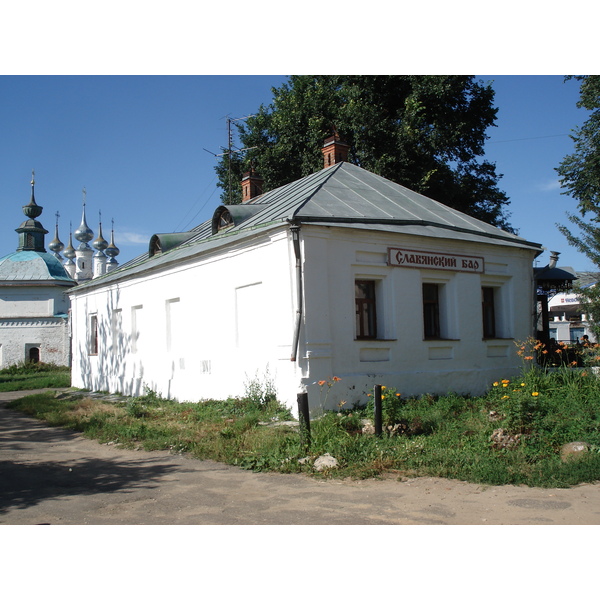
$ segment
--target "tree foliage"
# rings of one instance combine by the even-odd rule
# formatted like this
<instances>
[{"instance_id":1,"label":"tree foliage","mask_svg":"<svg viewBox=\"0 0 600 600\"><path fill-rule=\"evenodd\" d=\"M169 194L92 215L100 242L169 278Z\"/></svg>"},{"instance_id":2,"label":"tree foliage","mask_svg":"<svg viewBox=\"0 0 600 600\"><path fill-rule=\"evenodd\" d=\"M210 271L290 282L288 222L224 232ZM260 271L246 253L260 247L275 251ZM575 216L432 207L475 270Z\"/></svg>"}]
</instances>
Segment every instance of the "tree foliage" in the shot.
<instances>
[{"instance_id":1,"label":"tree foliage","mask_svg":"<svg viewBox=\"0 0 600 600\"><path fill-rule=\"evenodd\" d=\"M595 213L595 221L600 214L600 76L575 76L566 79L575 79L581 82L580 91L580 99L576 105L591 112L589 117L581 127L575 129L572 137L576 150L571 154L565 157L557 169L562 187L566 189L564 193L571 195L578 201L580 211L583 217L587 212Z\"/></svg>"},{"instance_id":2,"label":"tree foliage","mask_svg":"<svg viewBox=\"0 0 600 600\"><path fill-rule=\"evenodd\" d=\"M558 228L567 239L568 243L587 256L600 269L600 91L600 76L578 76L565 78L580 81L580 99L576 105L591 112L583 126L575 129L572 137L576 151L564 158L557 170L564 193L576 198L581 216L568 214L568 218L580 231L576 235L564 225L558 224ZM577 286L576 290L582 301L582 308L588 315L595 335L600 341L600 284L583 288ZM583 219L589 214L588 220Z\"/></svg>"},{"instance_id":3,"label":"tree foliage","mask_svg":"<svg viewBox=\"0 0 600 600\"><path fill-rule=\"evenodd\" d=\"M240 177L252 164L265 181L265 190L273 189L324 168L321 147L324 140L335 131L350 147L349 160L355 164L484 221L510 230L505 212L509 199L499 188L495 165L483 159L487 128L494 125L497 109L493 106L494 94L493 89L469 76L293 76L279 88L273 88L273 102L268 106L262 105L254 115L238 126L241 146L253 150L224 157L217 167L223 202L240 202ZM232 180L233 197L229 197L229 172Z\"/></svg>"}]
</instances>

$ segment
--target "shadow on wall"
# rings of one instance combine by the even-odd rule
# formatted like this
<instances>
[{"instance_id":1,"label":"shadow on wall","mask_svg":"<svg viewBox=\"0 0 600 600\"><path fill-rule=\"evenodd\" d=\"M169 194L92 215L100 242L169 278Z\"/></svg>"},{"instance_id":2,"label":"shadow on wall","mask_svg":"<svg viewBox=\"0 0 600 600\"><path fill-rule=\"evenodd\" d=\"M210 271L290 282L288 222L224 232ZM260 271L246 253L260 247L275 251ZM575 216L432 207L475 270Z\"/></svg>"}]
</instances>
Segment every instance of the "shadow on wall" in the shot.
<instances>
[{"instance_id":1,"label":"shadow on wall","mask_svg":"<svg viewBox=\"0 0 600 600\"><path fill-rule=\"evenodd\" d=\"M133 336L123 331L122 309L115 307L119 306L120 293L118 289L112 293L108 293L107 310L97 317L97 356L98 364L96 369L92 369L91 364L93 354L91 350L94 343L90 323L90 315L86 299L86 336L80 336L78 350L81 358L79 362L82 372L83 387L93 391L108 391L137 397L143 393L143 381L144 371L142 365L125 358L133 356L132 350L139 338L139 332ZM131 372L127 372L129 365Z\"/></svg>"}]
</instances>

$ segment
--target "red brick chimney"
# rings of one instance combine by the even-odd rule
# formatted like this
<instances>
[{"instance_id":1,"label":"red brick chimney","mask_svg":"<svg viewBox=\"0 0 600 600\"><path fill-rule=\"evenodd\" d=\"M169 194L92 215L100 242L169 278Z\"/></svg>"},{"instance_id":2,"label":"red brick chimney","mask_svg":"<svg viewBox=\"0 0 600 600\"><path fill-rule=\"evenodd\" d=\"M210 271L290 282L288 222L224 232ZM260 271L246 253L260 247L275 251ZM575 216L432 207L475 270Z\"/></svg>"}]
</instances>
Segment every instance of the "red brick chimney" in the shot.
<instances>
[{"instance_id":1,"label":"red brick chimney","mask_svg":"<svg viewBox=\"0 0 600 600\"><path fill-rule=\"evenodd\" d=\"M341 141L337 133L326 139L322 148L324 160L324 168L326 168L341 162L347 161L349 152L349 145Z\"/></svg>"},{"instance_id":2,"label":"red brick chimney","mask_svg":"<svg viewBox=\"0 0 600 600\"><path fill-rule=\"evenodd\" d=\"M264 180L251 167L250 171L243 174L241 183L242 187L242 202L244 203L262 194L263 192L263 186Z\"/></svg>"}]
</instances>

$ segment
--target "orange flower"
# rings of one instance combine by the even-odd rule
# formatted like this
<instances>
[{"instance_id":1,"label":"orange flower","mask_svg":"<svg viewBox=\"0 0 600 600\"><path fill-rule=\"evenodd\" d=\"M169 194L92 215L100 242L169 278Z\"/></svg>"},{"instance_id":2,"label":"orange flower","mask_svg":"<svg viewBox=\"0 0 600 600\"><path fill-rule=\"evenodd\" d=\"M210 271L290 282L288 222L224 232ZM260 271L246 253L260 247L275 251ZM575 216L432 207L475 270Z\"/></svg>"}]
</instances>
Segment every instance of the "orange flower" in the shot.
<instances>
[{"instance_id":1,"label":"orange flower","mask_svg":"<svg viewBox=\"0 0 600 600\"><path fill-rule=\"evenodd\" d=\"M502 381L503 384L507 384L510 383L510 380L504 379Z\"/></svg>"},{"instance_id":2,"label":"orange flower","mask_svg":"<svg viewBox=\"0 0 600 600\"><path fill-rule=\"evenodd\" d=\"M534 357L532 356L527 356L523 358L525 358L525 360L533 360Z\"/></svg>"},{"instance_id":3,"label":"orange flower","mask_svg":"<svg viewBox=\"0 0 600 600\"><path fill-rule=\"evenodd\" d=\"M336 376L333 376L332 379L335 382L339 381L342 379Z\"/></svg>"},{"instance_id":4,"label":"orange flower","mask_svg":"<svg viewBox=\"0 0 600 600\"><path fill-rule=\"evenodd\" d=\"M322 386L326 384L327 382L324 380L320 380L318 383L319 386Z\"/></svg>"},{"instance_id":5,"label":"orange flower","mask_svg":"<svg viewBox=\"0 0 600 600\"><path fill-rule=\"evenodd\" d=\"M400 393L396 393L396 397L400 397L402 395Z\"/></svg>"},{"instance_id":6,"label":"orange flower","mask_svg":"<svg viewBox=\"0 0 600 600\"><path fill-rule=\"evenodd\" d=\"M539 392L532 392L531 395L535 397L537 397L539 394Z\"/></svg>"}]
</instances>

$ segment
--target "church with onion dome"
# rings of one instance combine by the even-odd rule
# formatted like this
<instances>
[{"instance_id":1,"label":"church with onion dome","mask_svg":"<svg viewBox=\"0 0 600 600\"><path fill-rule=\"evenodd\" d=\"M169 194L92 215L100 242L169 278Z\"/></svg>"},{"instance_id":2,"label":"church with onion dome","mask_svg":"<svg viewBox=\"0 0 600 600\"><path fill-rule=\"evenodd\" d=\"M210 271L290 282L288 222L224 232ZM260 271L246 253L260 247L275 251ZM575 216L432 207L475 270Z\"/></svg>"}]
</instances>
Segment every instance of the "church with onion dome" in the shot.
<instances>
[{"instance_id":1,"label":"church with onion dome","mask_svg":"<svg viewBox=\"0 0 600 600\"><path fill-rule=\"evenodd\" d=\"M81 223L74 233L70 233L67 247L59 239L58 212L54 238L45 248L45 237L48 232L39 220L44 208L35 201L35 181L32 173L30 202L22 208L26 219L16 230L18 237L18 246L15 252L0 258L0 368L29 361L71 366L71 347L69 318L70 300L67 292L78 285L109 273L119 265L116 259L119 253L114 241L114 228L109 242L104 239L100 222L97 236L92 243L95 234L87 224L85 208L86 192L83 190L83 209ZM73 247L73 237L78 245Z\"/></svg>"}]
</instances>

